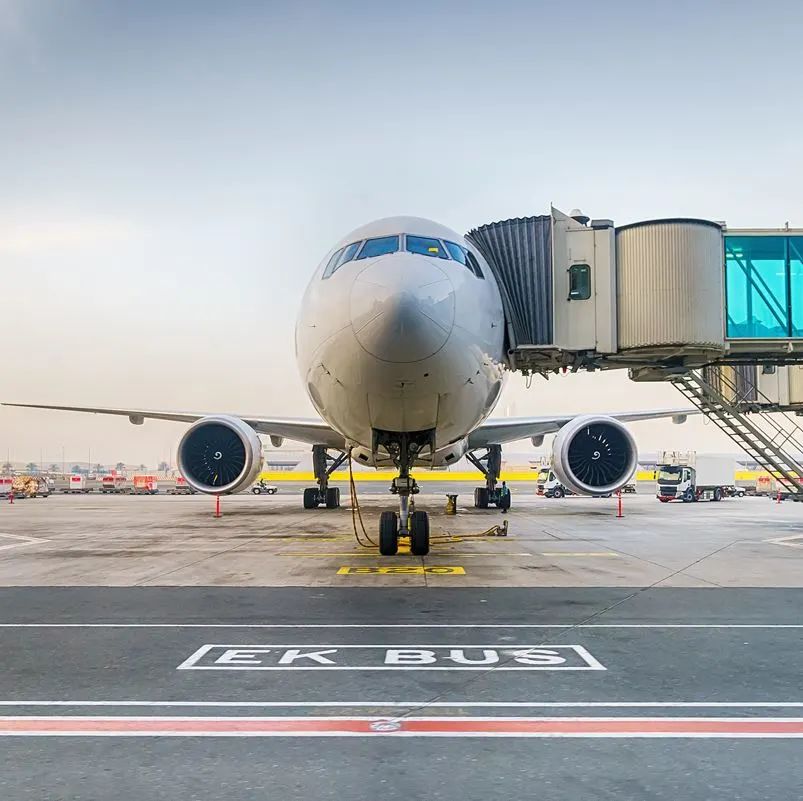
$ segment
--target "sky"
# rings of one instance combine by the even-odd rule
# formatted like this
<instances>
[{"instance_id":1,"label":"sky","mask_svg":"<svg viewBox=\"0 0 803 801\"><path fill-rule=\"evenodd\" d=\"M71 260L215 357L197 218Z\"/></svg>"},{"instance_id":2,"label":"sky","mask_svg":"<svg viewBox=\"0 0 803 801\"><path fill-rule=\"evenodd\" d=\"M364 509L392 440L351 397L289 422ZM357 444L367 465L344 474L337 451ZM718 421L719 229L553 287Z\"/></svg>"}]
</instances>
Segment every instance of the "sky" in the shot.
<instances>
[{"instance_id":1,"label":"sky","mask_svg":"<svg viewBox=\"0 0 803 801\"><path fill-rule=\"evenodd\" d=\"M0 320L5 330L0 400L313 416L292 355L297 308L311 273L335 241L371 219L400 214L429 217L462 232L491 221L577 207L620 224L666 215L725 220L733 227L803 226L799 207L801 106L794 93L800 82L799 33L803 8L787 2L676 2L669 4L513 1L310 2L53 0L0 0ZM150 464L171 459L183 425L155 422L132 428L124 419L0 408L0 459L58 461L65 458ZM514 375L496 409L499 415L685 406L672 386L634 383L620 372L525 381ZM680 426L657 421L632 426L642 451L671 447L731 452L735 447L711 423L699 419Z\"/></svg>"}]
</instances>

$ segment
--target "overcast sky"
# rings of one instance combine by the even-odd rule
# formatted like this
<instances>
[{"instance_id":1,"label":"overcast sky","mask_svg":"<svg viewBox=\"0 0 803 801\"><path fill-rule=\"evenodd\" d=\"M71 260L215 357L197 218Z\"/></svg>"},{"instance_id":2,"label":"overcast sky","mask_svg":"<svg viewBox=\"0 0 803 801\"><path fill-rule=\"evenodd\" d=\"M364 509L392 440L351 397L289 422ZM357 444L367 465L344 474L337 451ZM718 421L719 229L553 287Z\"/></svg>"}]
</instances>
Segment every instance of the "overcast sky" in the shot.
<instances>
[{"instance_id":1,"label":"overcast sky","mask_svg":"<svg viewBox=\"0 0 803 801\"><path fill-rule=\"evenodd\" d=\"M549 203L624 223L657 216L699 216L741 226L803 225L799 211L801 117L799 36L803 7L789 2L544 2L407 0L402 4L343 1L325 3L226 1L0 0L0 318L4 327L0 400L130 406L312 416L293 358L293 327L298 304L310 274L334 241L372 218L404 213L430 217L461 231L495 220L547 212ZM16 460L78 458L151 463L170 456L183 427L154 421L136 428L119 419L0 409L0 453ZM684 401L672 387L634 384L622 373L535 380L529 390L513 379L498 408L499 415L675 406ZM654 422L633 427L643 451L672 446L728 451L734 447L713 425L699 421L682 426Z\"/></svg>"}]
</instances>

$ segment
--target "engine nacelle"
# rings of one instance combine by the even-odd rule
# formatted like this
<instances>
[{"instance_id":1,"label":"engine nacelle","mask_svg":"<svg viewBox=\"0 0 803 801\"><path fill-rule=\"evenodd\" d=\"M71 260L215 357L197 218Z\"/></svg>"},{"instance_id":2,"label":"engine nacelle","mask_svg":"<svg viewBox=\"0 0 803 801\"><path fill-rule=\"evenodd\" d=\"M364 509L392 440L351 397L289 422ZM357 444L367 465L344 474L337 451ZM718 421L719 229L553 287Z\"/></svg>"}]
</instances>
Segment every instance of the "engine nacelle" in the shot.
<instances>
[{"instance_id":1,"label":"engine nacelle","mask_svg":"<svg viewBox=\"0 0 803 801\"><path fill-rule=\"evenodd\" d=\"M230 494L256 481L262 467L262 444L255 431L240 419L226 415L213 415L197 420L186 432L178 445L177 462L180 473L190 486L199 492L210 494Z\"/></svg>"},{"instance_id":2,"label":"engine nacelle","mask_svg":"<svg viewBox=\"0 0 803 801\"><path fill-rule=\"evenodd\" d=\"M610 417L589 415L576 418L560 429L553 442L552 451L552 463L555 474L564 485L573 492L583 495L606 495L622 488L630 480L637 468L638 453L636 443L627 428L620 422Z\"/></svg>"}]
</instances>

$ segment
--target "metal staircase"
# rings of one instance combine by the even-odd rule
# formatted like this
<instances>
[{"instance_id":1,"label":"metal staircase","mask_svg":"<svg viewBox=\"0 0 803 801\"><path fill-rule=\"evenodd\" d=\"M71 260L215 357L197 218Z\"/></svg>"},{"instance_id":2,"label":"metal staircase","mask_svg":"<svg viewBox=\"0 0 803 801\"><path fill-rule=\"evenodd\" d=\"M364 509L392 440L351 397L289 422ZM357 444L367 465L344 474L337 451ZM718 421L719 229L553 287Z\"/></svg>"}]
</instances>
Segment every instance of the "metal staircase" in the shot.
<instances>
[{"instance_id":1,"label":"metal staircase","mask_svg":"<svg viewBox=\"0 0 803 801\"><path fill-rule=\"evenodd\" d=\"M755 410L757 401L771 403L751 382L745 382L742 375L738 382L733 381L725 370L718 368L705 368L706 375L701 371L695 371L672 378L672 382L684 396L713 421L743 450L772 475L783 480L791 497L803 501L803 468L794 454L803 454L803 432L793 416L787 413L744 412L741 407L748 406Z\"/></svg>"}]
</instances>

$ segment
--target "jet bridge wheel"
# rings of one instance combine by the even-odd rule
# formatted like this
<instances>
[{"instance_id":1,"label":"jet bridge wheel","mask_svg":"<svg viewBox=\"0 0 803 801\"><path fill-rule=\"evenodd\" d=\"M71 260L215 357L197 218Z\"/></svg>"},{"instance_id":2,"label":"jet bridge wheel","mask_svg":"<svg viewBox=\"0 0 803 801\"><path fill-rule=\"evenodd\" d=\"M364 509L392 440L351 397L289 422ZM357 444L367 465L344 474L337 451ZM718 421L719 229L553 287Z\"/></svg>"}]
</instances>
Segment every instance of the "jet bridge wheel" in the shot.
<instances>
[{"instance_id":1,"label":"jet bridge wheel","mask_svg":"<svg viewBox=\"0 0 803 801\"><path fill-rule=\"evenodd\" d=\"M386 511L381 513L379 524L379 550L381 555L386 556L396 555L398 551L399 522L397 515L391 511Z\"/></svg>"},{"instance_id":2,"label":"jet bridge wheel","mask_svg":"<svg viewBox=\"0 0 803 801\"><path fill-rule=\"evenodd\" d=\"M428 514L424 511L414 511L410 518L410 551L412 555L419 556L426 556L429 552L429 523Z\"/></svg>"}]
</instances>

